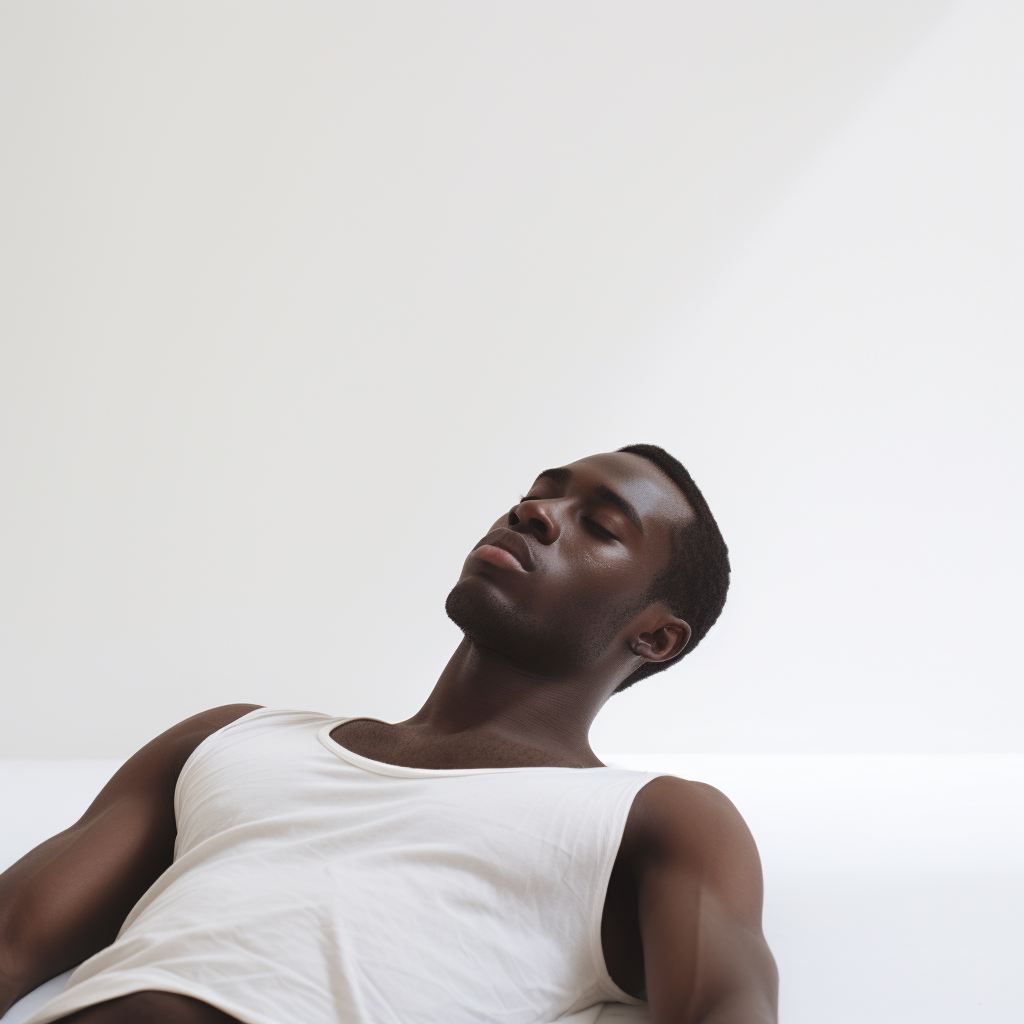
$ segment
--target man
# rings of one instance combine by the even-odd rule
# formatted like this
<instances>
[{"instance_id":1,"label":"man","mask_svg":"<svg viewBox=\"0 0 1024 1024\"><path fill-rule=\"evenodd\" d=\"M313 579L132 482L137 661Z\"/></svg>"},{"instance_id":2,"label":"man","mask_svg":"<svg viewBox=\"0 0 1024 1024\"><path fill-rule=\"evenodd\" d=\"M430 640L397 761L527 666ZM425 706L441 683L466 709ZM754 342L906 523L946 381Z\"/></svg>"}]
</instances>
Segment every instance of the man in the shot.
<instances>
[{"instance_id":1,"label":"man","mask_svg":"<svg viewBox=\"0 0 1024 1024\"><path fill-rule=\"evenodd\" d=\"M79 823L35 849L3 875L0 896L0 1010L43 981L88 958L64 991L30 1020L104 1024L243 1021L252 1024L483 1024L491 1020L543 1024L603 1002L647 1003L653 1024L769 1024L776 1019L776 972L761 930L761 872L754 841L731 803L706 784L604 767L588 746L589 725L610 696L691 651L719 615L728 586L728 554L709 509L684 467L659 447L638 444L541 473L530 490L472 550L446 607L465 635L420 712L399 724L235 705L213 709L176 726L140 750L112 779Z\"/></svg>"}]
</instances>

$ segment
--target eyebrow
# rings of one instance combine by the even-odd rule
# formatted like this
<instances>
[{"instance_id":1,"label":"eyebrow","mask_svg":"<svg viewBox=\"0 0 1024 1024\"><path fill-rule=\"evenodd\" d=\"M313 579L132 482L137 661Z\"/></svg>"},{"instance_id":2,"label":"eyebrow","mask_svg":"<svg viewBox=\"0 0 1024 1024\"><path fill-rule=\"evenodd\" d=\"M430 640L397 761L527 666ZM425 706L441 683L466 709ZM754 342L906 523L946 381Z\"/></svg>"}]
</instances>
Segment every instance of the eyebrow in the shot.
<instances>
[{"instance_id":1,"label":"eyebrow","mask_svg":"<svg viewBox=\"0 0 1024 1024\"><path fill-rule=\"evenodd\" d=\"M557 483L565 483L572 477L572 471L564 467L547 469L538 474L537 480L547 478L552 480Z\"/></svg>"},{"instance_id":2,"label":"eyebrow","mask_svg":"<svg viewBox=\"0 0 1024 1024\"><path fill-rule=\"evenodd\" d=\"M606 502L618 508L636 528L640 534L644 534L643 524L640 516L635 507L627 500L605 485L598 485L595 489L595 493ZM536 479L546 478L561 484L568 482L572 476L572 471L564 467L543 470Z\"/></svg>"}]
</instances>

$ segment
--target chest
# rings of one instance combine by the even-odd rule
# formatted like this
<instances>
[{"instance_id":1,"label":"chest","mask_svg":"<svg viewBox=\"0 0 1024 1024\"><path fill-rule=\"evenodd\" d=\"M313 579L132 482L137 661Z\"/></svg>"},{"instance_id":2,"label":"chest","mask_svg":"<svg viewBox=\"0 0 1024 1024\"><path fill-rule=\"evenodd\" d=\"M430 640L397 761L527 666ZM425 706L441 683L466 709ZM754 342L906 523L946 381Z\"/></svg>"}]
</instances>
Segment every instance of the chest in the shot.
<instances>
[{"instance_id":1,"label":"chest","mask_svg":"<svg viewBox=\"0 0 1024 1024\"><path fill-rule=\"evenodd\" d=\"M643 973L632 879L615 862L626 814L639 781L633 774L607 769L580 771L555 766L465 773L449 769L395 769L395 775L366 770L303 736L283 734L212 751L181 781L178 856L182 869L210 865L219 898L232 899L226 879L240 880L239 900L257 889L268 907L280 909L319 902L335 927L364 935L390 920L393 930L435 936L439 920L476 933L478 942L517 943L523 948L576 949L583 964L598 932L607 968L616 984L632 994L641 989ZM382 757L384 767L417 762L396 756L396 750L363 748L362 757Z\"/></svg>"},{"instance_id":2,"label":"chest","mask_svg":"<svg viewBox=\"0 0 1024 1024\"><path fill-rule=\"evenodd\" d=\"M551 753L514 744L503 744L462 736L425 742L412 733L393 726L368 720L355 720L338 727L332 732L332 738L365 756L379 761L434 768L446 768L459 764L510 767L533 763L542 764L551 760ZM604 896L601 920L601 943L608 972L619 987L637 997L642 997L644 990L644 968L635 883L627 864L617 856ZM566 765L577 769L581 764Z\"/></svg>"}]
</instances>

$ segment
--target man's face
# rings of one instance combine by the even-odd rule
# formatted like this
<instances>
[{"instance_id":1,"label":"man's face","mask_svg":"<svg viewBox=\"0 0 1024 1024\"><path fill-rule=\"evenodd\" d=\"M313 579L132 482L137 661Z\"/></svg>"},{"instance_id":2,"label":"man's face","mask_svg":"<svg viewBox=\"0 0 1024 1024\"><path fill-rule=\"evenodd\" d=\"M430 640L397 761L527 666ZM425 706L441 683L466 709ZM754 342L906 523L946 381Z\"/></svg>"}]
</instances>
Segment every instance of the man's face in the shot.
<instances>
[{"instance_id":1,"label":"man's face","mask_svg":"<svg viewBox=\"0 0 1024 1024\"><path fill-rule=\"evenodd\" d=\"M585 458L569 465L541 473L522 500L498 521L467 557L460 579L447 600L447 613L471 639L505 655L521 665L540 672L568 672L592 664L641 609L650 584L665 567L673 549L673 536L693 514L677 486L650 461L631 453L608 453Z\"/></svg>"}]
</instances>

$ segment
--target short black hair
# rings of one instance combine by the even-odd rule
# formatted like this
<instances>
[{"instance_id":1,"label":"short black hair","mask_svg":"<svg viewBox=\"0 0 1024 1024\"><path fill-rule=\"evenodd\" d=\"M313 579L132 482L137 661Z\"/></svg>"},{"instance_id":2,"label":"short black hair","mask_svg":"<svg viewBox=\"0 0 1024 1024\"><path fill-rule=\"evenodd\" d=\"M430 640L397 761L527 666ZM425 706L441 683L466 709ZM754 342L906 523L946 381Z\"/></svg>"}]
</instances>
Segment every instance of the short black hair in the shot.
<instances>
[{"instance_id":1,"label":"short black hair","mask_svg":"<svg viewBox=\"0 0 1024 1024\"><path fill-rule=\"evenodd\" d=\"M619 685L615 692L620 692L638 681L675 664L695 648L717 619L723 609L730 581L730 565L727 546L705 499L685 467L663 448L650 444L632 444L617 450L638 455L652 462L676 484L694 513L694 518L681 526L674 539L674 549L664 570L655 578L645 597L645 604L660 600L676 615L688 622L692 631L690 640L680 655L666 662L645 662Z\"/></svg>"}]
</instances>

